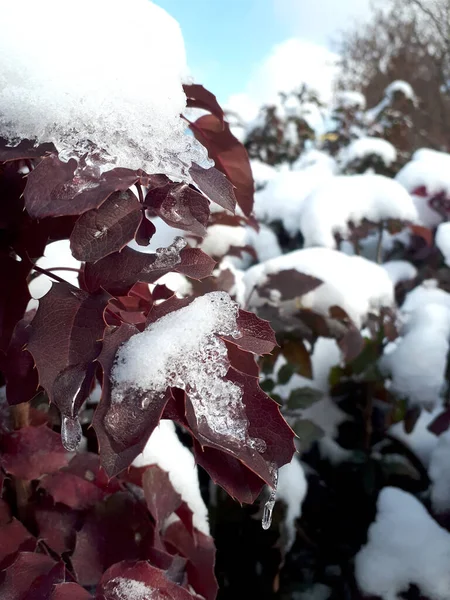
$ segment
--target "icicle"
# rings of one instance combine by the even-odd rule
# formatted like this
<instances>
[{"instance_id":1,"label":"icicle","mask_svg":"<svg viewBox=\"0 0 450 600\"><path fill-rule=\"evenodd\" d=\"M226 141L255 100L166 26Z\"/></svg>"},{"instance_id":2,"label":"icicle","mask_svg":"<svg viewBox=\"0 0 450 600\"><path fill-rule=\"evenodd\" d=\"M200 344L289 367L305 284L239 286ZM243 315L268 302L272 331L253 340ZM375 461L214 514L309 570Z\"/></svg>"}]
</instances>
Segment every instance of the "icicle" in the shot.
<instances>
[{"instance_id":1,"label":"icicle","mask_svg":"<svg viewBox=\"0 0 450 600\"><path fill-rule=\"evenodd\" d=\"M272 514L276 499L277 488L278 478L278 470L274 470L273 485L271 490L269 498L265 504L263 514L262 523L262 527L265 531L270 528L272 521Z\"/></svg>"},{"instance_id":2,"label":"icicle","mask_svg":"<svg viewBox=\"0 0 450 600\"><path fill-rule=\"evenodd\" d=\"M63 416L62 421L61 432L62 442L65 449L69 451L75 451L78 447L81 440L82 434L81 426L77 418Z\"/></svg>"}]
</instances>

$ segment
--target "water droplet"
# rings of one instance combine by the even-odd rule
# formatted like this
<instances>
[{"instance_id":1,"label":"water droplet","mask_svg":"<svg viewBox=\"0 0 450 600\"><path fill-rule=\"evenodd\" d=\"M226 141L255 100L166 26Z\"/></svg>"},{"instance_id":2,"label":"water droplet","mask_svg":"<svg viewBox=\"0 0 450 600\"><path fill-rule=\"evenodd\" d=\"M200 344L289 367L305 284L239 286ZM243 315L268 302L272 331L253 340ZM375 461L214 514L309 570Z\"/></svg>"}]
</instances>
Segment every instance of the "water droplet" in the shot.
<instances>
[{"instance_id":1,"label":"water droplet","mask_svg":"<svg viewBox=\"0 0 450 600\"><path fill-rule=\"evenodd\" d=\"M277 487L278 477L278 473L275 469L274 473L273 486L271 490L269 498L265 504L263 514L262 523L262 527L265 531L270 528L272 521L272 514L276 499Z\"/></svg>"},{"instance_id":2,"label":"water droplet","mask_svg":"<svg viewBox=\"0 0 450 600\"><path fill-rule=\"evenodd\" d=\"M62 420L61 433L62 441L64 448L68 451L76 451L79 445L81 440L82 434L81 426L77 418L70 417L64 416Z\"/></svg>"}]
</instances>

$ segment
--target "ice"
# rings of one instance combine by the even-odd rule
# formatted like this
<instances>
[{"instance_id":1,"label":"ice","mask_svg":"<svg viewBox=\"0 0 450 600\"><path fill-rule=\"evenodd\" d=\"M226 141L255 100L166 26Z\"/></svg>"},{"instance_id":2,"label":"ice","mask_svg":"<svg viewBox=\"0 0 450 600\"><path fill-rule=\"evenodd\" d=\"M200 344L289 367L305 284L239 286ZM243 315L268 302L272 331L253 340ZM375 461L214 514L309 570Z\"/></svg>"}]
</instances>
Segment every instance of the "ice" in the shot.
<instances>
[{"instance_id":1,"label":"ice","mask_svg":"<svg viewBox=\"0 0 450 600\"><path fill-rule=\"evenodd\" d=\"M387 487L380 492L377 504L377 514L376 519L369 529L367 544L360 550L355 559L355 575L359 586L365 594L378 596L385 600L397 600L401 592L406 592L411 584L417 584L422 595L434 600L449 600L450 574L448 567L450 559L450 535L433 520L424 507L414 496L399 489Z\"/></svg>"},{"instance_id":2,"label":"ice","mask_svg":"<svg viewBox=\"0 0 450 600\"><path fill-rule=\"evenodd\" d=\"M277 489L278 479L278 472L275 470L273 474L273 485L270 492L269 498L264 505L262 523L262 527L265 531L270 528L272 522L272 518L273 510L276 500Z\"/></svg>"},{"instance_id":3,"label":"ice","mask_svg":"<svg viewBox=\"0 0 450 600\"><path fill-rule=\"evenodd\" d=\"M158 590L150 588L142 582L131 579L120 577L118 577L111 580L106 584L108 592L108 597L112 600L159 600L162 598L162 594Z\"/></svg>"},{"instance_id":4,"label":"ice","mask_svg":"<svg viewBox=\"0 0 450 600\"><path fill-rule=\"evenodd\" d=\"M396 181L382 175L367 174L363 175L338 176L327 179L310 194L304 201L300 218L300 228L305 240L305 246L322 246L330 248L336 248L336 234L345 239L349 237L351 233L350 223L357 227L365 220L374 223L380 223L389 219L407 222L417 222L418 218L417 212L411 197L405 189Z\"/></svg>"},{"instance_id":5,"label":"ice","mask_svg":"<svg viewBox=\"0 0 450 600\"><path fill-rule=\"evenodd\" d=\"M122 402L125 392L131 388L145 392L150 402L153 397L164 393L167 387L177 387L185 390L192 404L199 425L206 425L214 436L246 444L260 451L260 444L248 436L248 424L242 399L241 387L224 378L228 369L227 348L220 335L239 335L236 321L239 306L224 292L212 292L196 299L189 305L165 316L148 326L144 332L135 335L119 348L111 376L113 384L112 402Z\"/></svg>"},{"instance_id":6,"label":"ice","mask_svg":"<svg viewBox=\"0 0 450 600\"><path fill-rule=\"evenodd\" d=\"M96 162L98 152L104 169L117 166L135 169L141 168L150 173L164 173L176 177L186 176L192 160L201 163L206 161L206 150L190 135L186 135L186 127L180 116L187 104L181 83L187 67L183 38L178 23L162 9L148 0L134 0L124 3L120 0L81 0L75 5L57 0L24 0L19 3L5 3L2 7L2 34L0 40L0 135L14 143L23 138L44 142L53 142L64 160L88 153L88 163Z\"/></svg>"},{"instance_id":7,"label":"ice","mask_svg":"<svg viewBox=\"0 0 450 600\"><path fill-rule=\"evenodd\" d=\"M81 441L82 435L82 431L80 423L77 417L73 417L63 416L61 426L61 437L64 448L69 451L76 451Z\"/></svg>"}]
</instances>

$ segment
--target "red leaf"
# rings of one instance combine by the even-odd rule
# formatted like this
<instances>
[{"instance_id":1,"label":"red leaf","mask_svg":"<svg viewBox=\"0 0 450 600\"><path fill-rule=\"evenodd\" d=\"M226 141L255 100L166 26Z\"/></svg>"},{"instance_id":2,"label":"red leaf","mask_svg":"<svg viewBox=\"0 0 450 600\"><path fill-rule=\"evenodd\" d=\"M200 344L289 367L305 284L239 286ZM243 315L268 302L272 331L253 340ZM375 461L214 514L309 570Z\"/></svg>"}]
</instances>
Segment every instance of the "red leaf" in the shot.
<instances>
[{"instance_id":1,"label":"red leaf","mask_svg":"<svg viewBox=\"0 0 450 600\"><path fill-rule=\"evenodd\" d=\"M301 296L315 289L324 282L316 278L300 272L295 269L286 269L273 274L267 275L267 281L263 285L258 287L258 294L263 297L270 298L271 293L274 289L281 294L281 299L286 300L292 300Z\"/></svg>"},{"instance_id":2,"label":"red leaf","mask_svg":"<svg viewBox=\"0 0 450 600\"><path fill-rule=\"evenodd\" d=\"M254 184L248 155L243 145L233 136L227 123L221 121L213 115L207 115L198 119L195 123L191 122L190 126L195 136L208 150L209 155L215 162L216 168L223 172L234 186L236 199L238 204L246 216L250 216L253 206Z\"/></svg>"},{"instance_id":3,"label":"red leaf","mask_svg":"<svg viewBox=\"0 0 450 600\"><path fill-rule=\"evenodd\" d=\"M68 461L67 453L62 445L60 435L50 429L46 425L38 427L25 427L5 435L0 440L1 453L0 458L0 463L7 472L21 479L30 480L37 479L44 474L52 473L67 465Z\"/></svg>"},{"instance_id":4,"label":"red leaf","mask_svg":"<svg viewBox=\"0 0 450 600\"><path fill-rule=\"evenodd\" d=\"M108 475L112 477L129 466L136 456L142 452L149 437L158 424L171 393L167 393L164 397L158 397L145 408L142 407L142 400L137 391L131 391L120 403L112 404L111 399L111 391L110 374L119 346L139 331L135 327L124 324L117 328L108 329L105 334L103 348L98 359L103 369L103 383L102 398L94 415L93 424L99 442L101 463Z\"/></svg>"},{"instance_id":5,"label":"red leaf","mask_svg":"<svg viewBox=\"0 0 450 600\"><path fill-rule=\"evenodd\" d=\"M56 563L49 556L42 554L26 552L21 552L17 557L13 563L2 573L3 577L0 583L0 598L7 600L23 600L28 598L27 592L32 588L33 584L39 577L47 575L52 569Z\"/></svg>"},{"instance_id":6,"label":"red leaf","mask_svg":"<svg viewBox=\"0 0 450 600\"><path fill-rule=\"evenodd\" d=\"M102 259L94 264L90 263L86 264L85 273L85 282L88 290L92 292L102 288L117 295L125 295L132 286L138 281L152 283L167 273L173 271L198 279L211 275L215 262L207 255L199 249L184 248L178 252L176 247L179 242L175 242L166 249L162 249L159 254L151 254L141 253L126 247L119 253L112 254Z\"/></svg>"},{"instance_id":7,"label":"red leaf","mask_svg":"<svg viewBox=\"0 0 450 600\"><path fill-rule=\"evenodd\" d=\"M196 84L183 84L183 89L187 98L187 106L206 110L216 116L219 120L223 122L224 114L222 109L217 101L216 96L207 90L202 85Z\"/></svg>"},{"instance_id":8,"label":"red leaf","mask_svg":"<svg viewBox=\"0 0 450 600\"><path fill-rule=\"evenodd\" d=\"M418 236L422 238L426 243L428 247L434 246L433 245L433 232L428 228L422 226L416 225L411 225L409 228L413 234Z\"/></svg>"},{"instance_id":9,"label":"red leaf","mask_svg":"<svg viewBox=\"0 0 450 600\"><path fill-rule=\"evenodd\" d=\"M36 146L34 141L28 140L27 139L23 140L16 146L10 146L8 141L0 137L0 161L5 162L24 159L30 159L41 158L49 154L57 153L55 146L51 143L46 143Z\"/></svg>"},{"instance_id":10,"label":"red leaf","mask_svg":"<svg viewBox=\"0 0 450 600\"><path fill-rule=\"evenodd\" d=\"M135 240L138 245L143 246L148 246L152 237L156 233L156 228L154 224L143 215L142 216L142 220L136 232L135 236Z\"/></svg>"},{"instance_id":11,"label":"red leaf","mask_svg":"<svg viewBox=\"0 0 450 600\"><path fill-rule=\"evenodd\" d=\"M92 596L82 587L78 584L73 582L65 582L67 583L55 584L50 600L92 600Z\"/></svg>"},{"instance_id":12,"label":"red leaf","mask_svg":"<svg viewBox=\"0 0 450 600\"><path fill-rule=\"evenodd\" d=\"M148 508L159 527L163 526L165 520L178 509L182 501L181 497L174 489L167 473L156 465L151 465L144 471L142 479L142 484Z\"/></svg>"},{"instance_id":13,"label":"red leaf","mask_svg":"<svg viewBox=\"0 0 450 600\"><path fill-rule=\"evenodd\" d=\"M434 434L438 436L448 430L450 426L450 409L447 409L442 412L428 425L427 429Z\"/></svg>"},{"instance_id":14,"label":"red leaf","mask_svg":"<svg viewBox=\"0 0 450 600\"><path fill-rule=\"evenodd\" d=\"M229 362L231 366L240 371L254 377L259 377L259 368L254 355L241 349L233 343L226 341Z\"/></svg>"},{"instance_id":15,"label":"red leaf","mask_svg":"<svg viewBox=\"0 0 450 600\"><path fill-rule=\"evenodd\" d=\"M24 193L26 208L31 217L38 219L50 217L69 215L77 215L98 207L114 192L126 190L138 180L139 176L135 171L119 168L106 172L99 178L94 178L88 169L79 167L76 175L77 163L74 159L70 159L68 163L61 162L55 154L43 159L28 176L27 183Z\"/></svg>"},{"instance_id":16,"label":"red leaf","mask_svg":"<svg viewBox=\"0 0 450 600\"><path fill-rule=\"evenodd\" d=\"M5 289L0 298L0 350L6 351L13 333L15 327L17 323L23 316L30 297L27 281L27 277L29 273L29 267L23 262L17 261L5 254L0 254L0 272L2 276L3 285L7 285L7 294Z\"/></svg>"},{"instance_id":17,"label":"red leaf","mask_svg":"<svg viewBox=\"0 0 450 600\"><path fill-rule=\"evenodd\" d=\"M191 600L195 597L184 588L174 583L167 578L165 572L152 566L147 562L141 562L133 563L129 561L113 565L102 577L98 592L103 600L115 600L130 597L133 589L140 589L140 598L150 597L156 593L157 597L172 600Z\"/></svg>"},{"instance_id":18,"label":"red leaf","mask_svg":"<svg viewBox=\"0 0 450 600\"><path fill-rule=\"evenodd\" d=\"M237 325L242 337L234 338L230 336L225 338L228 341L235 344L240 348L248 352L260 355L270 353L277 344L274 332L269 322L258 317L253 313L242 310L239 310L239 314L237 320Z\"/></svg>"},{"instance_id":19,"label":"red leaf","mask_svg":"<svg viewBox=\"0 0 450 600\"><path fill-rule=\"evenodd\" d=\"M51 475L46 476L40 483L40 488L46 489L46 492L52 496L55 502L61 503L75 510L81 510L89 507L93 505L104 497L104 492L98 487L89 481L71 473L63 471L59 471Z\"/></svg>"},{"instance_id":20,"label":"red leaf","mask_svg":"<svg viewBox=\"0 0 450 600\"><path fill-rule=\"evenodd\" d=\"M189 171L193 181L200 191L204 193L209 199L225 209L234 213L236 206L236 199L234 187L223 173L214 167L207 169L201 167L194 162Z\"/></svg>"},{"instance_id":21,"label":"red leaf","mask_svg":"<svg viewBox=\"0 0 450 600\"><path fill-rule=\"evenodd\" d=\"M14 405L31 400L36 395L38 387L38 377L31 354L24 348L29 340L31 315L28 313L25 317L18 322L15 328L11 341L4 359L0 356L0 366L6 380L6 396L9 404Z\"/></svg>"},{"instance_id":22,"label":"red leaf","mask_svg":"<svg viewBox=\"0 0 450 600\"><path fill-rule=\"evenodd\" d=\"M23 552L27 551L32 552L36 549L36 540L26 528L17 519L13 518L10 522L0 527L0 569L2 568L8 558L10 563L10 557L18 552Z\"/></svg>"},{"instance_id":23,"label":"red leaf","mask_svg":"<svg viewBox=\"0 0 450 600\"><path fill-rule=\"evenodd\" d=\"M89 393L90 386L94 372L92 364L99 352L104 329L103 312L109 297L105 294L90 295L65 283L54 283L51 289L40 301L37 313L32 322L28 348L34 358L39 374L39 382L46 390L52 402L56 404L64 416L75 417L79 408Z\"/></svg>"},{"instance_id":24,"label":"red leaf","mask_svg":"<svg viewBox=\"0 0 450 600\"><path fill-rule=\"evenodd\" d=\"M73 510L65 506L58 504L56 506L51 498L47 496L40 500L39 504L34 511L34 517L38 530L38 538L44 542L49 548L59 555L73 550L75 545L76 526L78 525L79 515Z\"/></svg>"},{"instance_id":25,"label":"red leaf","mask_svg":"<svg viewBox=\"0 0 450 600\"><path fill-rule=\"evenodd\" d=\"M73 255L77 260L94 262L112 253L120 250L133 239L141 221L141 205L134 194L129 190L119 192L115 192L98 208L86 212L77 220L70 239L70 244Z\"/></svg>"},{"instance_id":26,"label":"red leaf","mask_svg":"<svg viewBox=\"0 0 450 600\"><path fill-rule=\"evenodd\" d=\"M210 213L209 204L207 198L190 187L185 183L175 184L171 182L164 186L151 188L147 194L145 200L145 204L153 214L158 216L170 226L176 228L190 231L199 236L204 236Z\"/></svg>"}]
</instances>

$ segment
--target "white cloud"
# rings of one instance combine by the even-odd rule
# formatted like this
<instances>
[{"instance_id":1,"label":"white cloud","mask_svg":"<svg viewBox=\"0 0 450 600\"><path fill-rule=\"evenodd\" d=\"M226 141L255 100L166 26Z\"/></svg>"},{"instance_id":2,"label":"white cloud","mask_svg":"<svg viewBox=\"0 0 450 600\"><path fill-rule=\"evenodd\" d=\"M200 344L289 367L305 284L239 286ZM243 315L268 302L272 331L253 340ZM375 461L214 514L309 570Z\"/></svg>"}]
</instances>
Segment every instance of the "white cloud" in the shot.
<instances>
[{"instance_id":1,"label":"white cloud","mask_svg":"<svg viewBox=\"0 0 450 600\"><path fill-rule=\"evenodd\" d=\"M275 101L281 91L289 92L304 84L316 91L324 102L328 102L331 98L333 90L333 81L337 72L336 64L338 56L330 51L326 47L298 38L291 38L275 46L270 53L254 71L245 89L240 93L231 95L226 105L229 110L233 110L242 116L244 120L248 121L256 117L259 108L262 104Z\"/></svg>"}]
</instances>

